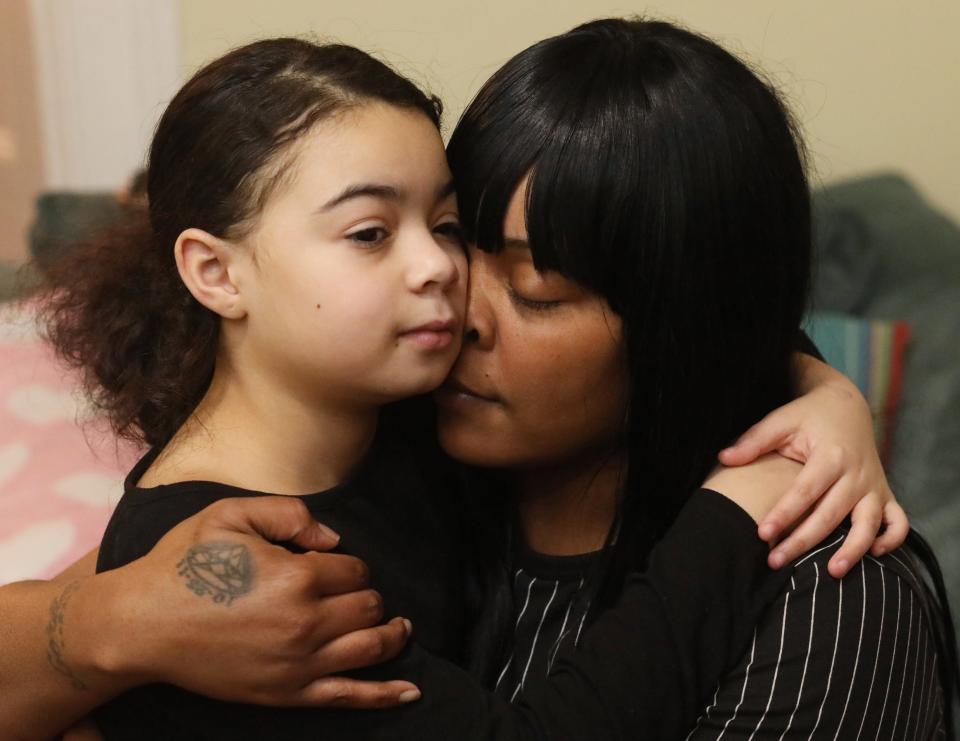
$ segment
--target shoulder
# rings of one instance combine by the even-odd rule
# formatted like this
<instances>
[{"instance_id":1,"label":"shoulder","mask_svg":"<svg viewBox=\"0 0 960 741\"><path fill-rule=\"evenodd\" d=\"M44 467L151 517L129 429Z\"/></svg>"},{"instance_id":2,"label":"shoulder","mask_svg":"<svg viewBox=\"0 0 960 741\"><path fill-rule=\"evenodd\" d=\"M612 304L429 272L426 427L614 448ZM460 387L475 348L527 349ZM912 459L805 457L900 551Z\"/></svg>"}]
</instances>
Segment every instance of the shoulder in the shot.
<instances>
[{"instance_id":1,"label":"shoulder","mask_svg":"<svg viewBox=\"0 0 960 741\"><path fill-rule=\"evenodd\" d=\"M843 541L846 532L838 531L794 564L789 584L757 624L748 650L721 682L690 739L715 738L715 731L726 728L728 738L745 739L760 731L779 735L787 729L804 736L821 733L826 737L924 738L939 716L939 687L935 669L935 648L926 601L926 592L909 552L901 550L878 559L867 556L842 579L836 580L826 572L826 563Z\"/></svg>"}]
</instances>

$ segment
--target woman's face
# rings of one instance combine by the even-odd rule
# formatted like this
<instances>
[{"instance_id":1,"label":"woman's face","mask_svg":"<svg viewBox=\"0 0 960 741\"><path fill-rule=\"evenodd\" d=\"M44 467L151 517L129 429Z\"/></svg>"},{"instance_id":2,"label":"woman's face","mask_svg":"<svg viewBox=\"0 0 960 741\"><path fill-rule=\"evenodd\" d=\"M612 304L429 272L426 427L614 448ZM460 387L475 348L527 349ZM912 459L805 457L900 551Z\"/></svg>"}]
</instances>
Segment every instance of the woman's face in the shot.
<instances>
[{"instance_id":1,"label":"woman's face","mask_svg":"<svg viewBox=\"0 0 960 741\"><path fill-rule=\"evenodd\" d=\"M464 343L460 355L444 386L437 391L439 438L444 449L454 458L474 465L511 468L550 466L609 451L616 446L626 411L626 390L621 321L603 299L554 272L537 273L527 243L524 179L513 194L505 219L505 250L495 255L470 248L470 273Z\"/></svg>"}]
</instances>

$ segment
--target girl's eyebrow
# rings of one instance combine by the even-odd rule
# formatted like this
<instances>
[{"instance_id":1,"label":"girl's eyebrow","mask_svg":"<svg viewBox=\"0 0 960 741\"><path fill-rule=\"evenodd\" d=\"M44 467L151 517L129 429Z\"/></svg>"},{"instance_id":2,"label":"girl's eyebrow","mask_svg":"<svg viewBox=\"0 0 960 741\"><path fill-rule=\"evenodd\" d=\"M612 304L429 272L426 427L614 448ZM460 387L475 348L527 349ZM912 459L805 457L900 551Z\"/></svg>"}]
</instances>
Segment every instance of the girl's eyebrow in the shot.
<instances>
[{"instance_id":1,"label":"girl's eyebrow","mask_svg":"<svg viewBox=\"0 0 960 741\"><path fill-rule=\"evenodd\" d=\"M360 197L368 196L387 200L400 201L404 196L403 190L391 185L372 183L362 183L349 186L337 195L318 208L318 212L326 212L347 201Z\"/></svg>"},{"instance_id":2,"label":"girl's eyebrow","mask_svg":"<svg viewBox=\"0 0 960 741\"><path fill-rule=\"evenodd\" d=\"M386 184L372 183L362 183L349 186L316 210L320 212L327 212L347 201L360 197L371 197L395 201L403 200L406 196L405 192L398 187ZM435 197L438 202L446 198L455 192L455 185L452 178L437 189Z\"/></svg>"}]
</instances>

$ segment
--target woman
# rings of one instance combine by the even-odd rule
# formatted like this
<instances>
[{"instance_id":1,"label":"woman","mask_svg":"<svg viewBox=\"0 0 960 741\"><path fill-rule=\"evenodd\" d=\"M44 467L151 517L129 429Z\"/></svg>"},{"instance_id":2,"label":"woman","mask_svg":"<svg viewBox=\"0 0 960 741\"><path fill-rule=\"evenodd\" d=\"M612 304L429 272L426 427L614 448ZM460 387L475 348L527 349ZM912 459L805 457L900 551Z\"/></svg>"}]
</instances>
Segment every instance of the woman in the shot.
<instances>
[{"instance_id":1,"label":"woman","mask_svg":"<svg viewBox=\"0 0 960 741\"><path fill-rule=\"evenodd\" d=\"M739 61L706 39L663 23L609 20L588 24L529 48L498 71L468 108L447 147L463 220L481 251L471 253L472 298L465 347L440 396L439 430L442 447L459 460L516 470L520 533L537 557L515 554L512 598L519 618L492 635L486 654L503 658L494 675L500 693L513 698L548 680L544 665L558 672L557 646L577 644L580 624L617 602L623 582L673 520L677 508L713 467L716 454L742 428L791 397L790 336L805 310L810 254L810 211L802 157L787 113L774 92ZM950 726L948 707L957 666L950 625L918 579L913 555L921 555L939 581L937 566L922 541L882 560L869 559L839 583L820 579L846 532L841 531L800 560L776 603L757 626L749 649L718 687L692 738L797 736L931 738ZM594 553L587 563L569 564L569 554ZM545 381L542 374L570 372L566 380ZM707 482L723 491L727 471ZM917 678L904 693L902 677Z\"/></svg>"},{"instance_id":2,"label":"woman","mask_svg":"<svg viewBox=\"0 0 960 741\"><path fill-rule=\"evenodd\" d=\"M759 321L750 327L763 350L753 376L738 384L732 370L741 356L737 353L723 353L724 343L706 344L708 362L722 372L732 387L717 384L704 386L702 374L696 377L686 365L670 370L682 377L672 380L658 358L679 357L684 344L672 336L674 331L684 342L696 336L700 324L676 311L669 318L678 322L672 331L658 331L657 312L672 304L675 309L684 293L677 277L669 272L670 260L680 256L667 252L642 266L651 268L648 279L665 280L661 296L641 294L639 301L629 300L636 287L626 282L648 274L628 262L635 256L616 255L612 249L606 257L611 260L625 260L631 271L605 277L598 267L603 259L576 259L577 246L589 243L580 236L610 247L621 237L616 219L589 218L592 204L594 213L614 213L601 188L591 192L584 177L583 162L556 162L576 173L565 172L556 182L585 186L569 190L558 187L553 194L570 214L572 204L584 210L583 224L593 228L580 235L573 229L554 232L555 240L544 243L533 220L528 240L524 222L530 213L557 214L561 209L545 210L543 191L536 195L545 162L532 152L529 160L504 160L509 148L491 146L487 160L523 166L520 172L508 173L499 182L502 199L485 200L469 190L472 162L461 171L462 161L457 158L472 123L496 120L499 127L505 120L490 116L484 106L499 84L523 78L516 74L540 48L523 53L496 78L468 112L463 125L451 143L451 158L459 177L468 178L464 201L468 225L477 223L479 244L495 251L489 255L478 254L474 276L478 279L470 305L474 323L467 336L471 344L453 375L454 382L441 396L441 435L446 446L468 460L487 465L502 465L518 469L519 511L525 544L546 553L592 552L609 540L610 545L588 571L583 592L568 594L569 614L575 615L581 625L595 622L595 630L603 624L605 606L620 594L627 574L640 565L651 543L660 536L667 523L677 515L680 499L696 486L709 471L717 451L748 423L790 396L788 361L802 305L802 286L793 286L792 300L771 303L779 311L764 315L763 320L773 325L775 338L759 332ZM544 396L512 393L509 382L519 377L507 367L498 368L489 361L491 357L504 364L516 353L499 354L498 342L522 336L541 341L558 322L548 313L568 311L564 332L572 326L584 331L571 337L577 360L583 362L579 351L587 344L599 353L578 376L579 389L554 383L548 399L554 406L539 405ZM480 638L480 645L491 646L494 650L481 652L481 657L507 658L502 667L496 666L502 678L513 672L509 694L523 699L541 692L533 678L545 672L527 673L537 645L536 632L529 646L515 646L511 657L509 650L511 638L502 634L502 622L495 613L489 621L487 635ZM553 665L554 674L568 672L579 654L571 649L581 632L564 631L561 625L556 644L543 658L543 668ZM528 370L553 371L564 358L563 345L554 337L548 364L543 357L528 356L527 374L518 378L532 382L533 391L545 378ZM704 296L701 320L714 320L713 311L729 306L719 299L729 294L699 282L694 297ZM762 214L772 213L786 204L800 208L791 225L802 227L805 186L781 203L764 201ZM708 407L731 413L732 421L712 416L690 430L688 417ZM758 268L785 281L799 275L802 284L802 255L792 255L801 271L792 275L761 259ZM666 459L672 446L687 446L677 457L691 462L693 473L672 469ZM643 361L629 337L646 327L645 348L652 348L650 361ZM600 42L610 42L612 31L602 25L567 34L576 41L599 30ZM525 252L522 243L555 247L554 254L540 252L539 274L533 265L533 253ZM644 375L664 381L662 401L643 391L661 387L637 383ZM640 507L635 492L652 490L675 493L673 498L649 499ZM662 433L671 423L668 412L684 422L684 436L672 437ZM585 417L581 406L586 393L600 387L596 381L605 385L594 398L598 402ZM487 223L497 223L496 230L485 233L479 203L490 204L494 214ZM701 255L687 254L683 265L715 265ZM533 184L527 209L525 175L535 161ZM507 248L500 252L502 217L507 208ZM485 430L503 438L490 437L479 447L473 430ZM498 563L488 563L488 573L503 587ZM595 655L589 627L583 634L587 656ZM596 138L608 153L623 154L623 147L614 150L608 139ZM622 687L620 699L630 711L629 687ZM639 204L630 200L618 213L632 213ZM629 412L625 428L619 411L627 400ZM650 177L660 176L668 181L669 169L654 170ZM549 53L554 44L563 44L563 37L542 44ZM634 460L645 460L650 471L635 468ZM525 316L528 334L516 331ZM562 499L542 490L547 484L553 493L569 494ZM686 37L682 34L672 41L682 48ZM483 137L478 135L472 141L482 150ZM653 34L664 30L654 24L648 28ZM613 522L618 522L615 539L610 535ZM533 581L527 582L527 596L533 593ZM759 288L749 279L743 280L750 289ZM625 373L620 374L619 360L625 360ZM677 177L690 176L681 166ZM718 196L712 192L703 196L707 201ZM688 247L684 239L676 238L680 247ZM742 306L732 309L739 320ZM802 239L792 246L802 252ZM761 226L773 228L776 218ZM665 229L655 236L674 234ZM727 218L738 212L723 210ZM744 249L757 248L749 240ZM665 219L670 217L670 209L664 208ZM683 719L685 712L681 709L676 716ZM484 196L496 191L484 188ZM645 244L626 239L626 244ZM756 304L771 309L759 299ZM642 420L649 429L639 429ZM526 662L514 661L519 654ZM714 484L722 489L722 478ZM577 401L564 405L565 398ZM546 618L548 603L541 614ZM735 200L734 194L721 193ZM500 438L502 445L491 444ZM487 181L492 187L498 180ZM521 316L521 309L531 313ZM646 515L640 523L639 513Z\"/></svg>"}]
</instances>

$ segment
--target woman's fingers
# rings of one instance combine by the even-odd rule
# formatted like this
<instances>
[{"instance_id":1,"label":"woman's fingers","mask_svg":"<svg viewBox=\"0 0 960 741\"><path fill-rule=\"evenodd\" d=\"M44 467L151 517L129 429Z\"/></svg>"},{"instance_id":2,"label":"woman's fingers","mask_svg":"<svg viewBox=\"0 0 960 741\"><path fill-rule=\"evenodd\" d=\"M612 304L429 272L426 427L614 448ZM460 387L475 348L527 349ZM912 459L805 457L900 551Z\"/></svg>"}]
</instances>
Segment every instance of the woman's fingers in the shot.
<instances>
[{"instance_id":1,"label":"woman's fingers","mask_svg":"<svg viewBox=\"0 0 960 741\"><path fill-rule=\"evenodd\" d=\"M311 604L309 617L300 626L301 630L310 636L303 636L310 648L315 650L343 636L378 625L383 617L383 602L379 593L371 589L320 598Z\"/></svg>"},{"instance_id":2,"label":"woman's fingers","mask_svg":"<svg viewBox=\"0 0 960 741\"><path fill-rule=\"evenodd\" d=\"M308 569L308 577L312 593L322 595L338 595L365 589L369 582L369 569L361 559L345 554L308 552L303 554L289 554L279 565L292 569L295 565Z\"/></svg>"},{"instance_id":3,"label":"woman's fingers","mask_svg":"<svg viewBox=\"0 0 960 741\"><path fill-rule=\"evenodd\" d=\"M421 697L420 690L410 682L403 681L371 682L339 677L325 677L311 682L299 692L293 704L307 706L336 707L359 709L387 708L415 701Z\"/></svg>"},{"instance_id":4,"label":"woman's fingers","mask_svg":"<svg viewBox=\"0 0 960 741\"><path fill-rule=\"evenodd\" d=\"M909 531L909 520L903 508L895 500L891 499L884 504L883 517L883 523L886 529L874 542L871 552L874 556L879 556L894 550L902 545Z\"/></svg>"},{"instance_id":5,"label":"woman's fingers","mask_svg":"<svg viewBox=\"0 0 960 741\"><path fill-rule=\"evenodd\" d=\"M758 532L760 538L768 542L773 542L792 525L798 522L816 501L826 492L836 485L844 469L837 456L815 455L805 465L790 488L759 525ZM849 506L842 514L849 513ZM831 531L827 530L824 535Z\"/></svg>"},{"instance_id":6,"label":"woman's fingers","mask_svg":"<svg viewBox=\"0 0 960 741\"><path fill-rule=\"evenodd\" d=\"M250 498L237 498L221 500L209 506L205 512L217 524L224 529L244 533L257 534L271 542L293 542L304 548L312 550L329 550L339 544L339 534L322 524L315 521L303 501L293 497L273 496Z\"/></svg>"},{"instance_id":7,"label":"woman's fingers","mask_svg":"<svg viewBox=\"0 0 960 741\"><path fill-rule=\"evenodd\" d=\"M841 546L828 562L828 571L834 578L841 578L846 575L852 566L861 560L874 543L882 523L883 505L881 496L875 493L871 493L859 501L851 514L852 526Z\"/></svg>"},{"instance_id":8,"label":"woman's fingers","mask_svg":"<svg viewBox=\"0 0 960 741\"><path fill-rule=\"evenodd\" d=\"M386 624L352 632L329 641L315 651L307 669L313 676L319 677L336 674L385 662L393 658L403 650L412 631L411 623L404 618L395 618Z\"/></svg>"}]
</instances>

